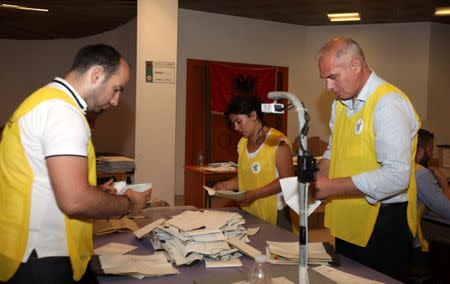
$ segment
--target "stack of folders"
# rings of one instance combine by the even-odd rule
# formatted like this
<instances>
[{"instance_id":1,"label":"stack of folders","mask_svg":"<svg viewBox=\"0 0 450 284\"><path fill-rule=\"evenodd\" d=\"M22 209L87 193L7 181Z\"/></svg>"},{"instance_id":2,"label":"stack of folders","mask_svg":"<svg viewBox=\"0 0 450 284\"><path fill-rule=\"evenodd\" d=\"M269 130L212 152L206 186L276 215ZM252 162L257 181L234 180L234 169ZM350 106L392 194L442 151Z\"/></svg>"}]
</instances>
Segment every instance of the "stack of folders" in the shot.
<instances>
[{"instance_id":1,"label":"stack of folders","mask_svg":"<svg viewBox=\"0 0 450 284\"><path fill-rule=\"evenodd\" d=\"M124 156L98 156L97 159L97 170L101 172L111 173L118 172L131 172L134 170L135 164L135 160Z\"/></svg>"},{"instance_id":2,"label":"stack of folders","mask_svg":"<svg viewBox=\"0 0 450 284\"><path fill-rule=\"evenodd\" d=\"M167 254L169 260L178 266L183 265L187 265L203 261L227 261L242 256L238 249L232 247L228 244L227 239L233 237L245 240L247 237L247 229L242 225L246 222L239 213L234 212L216 211L207 210L203 211L186 211L167 220L152 231L150 240L155 250L164 250Z\"/></svg>"},{"instance_id":3,"label":"stack of folders","mask_svg":"<svg viewBox=\"0 0 450 284\"><path fill-rule=\"evenodd\" d=\"M273 264L288 264L297 265L299 262L299 251L300 247L298 242L277 242L267 241L266 254L268 261ZM325 248L324 244L320 242L309 242L308 245L308 264L315 265L328 265L336 261L336 260Z\"/></svg>"}]
</instances>

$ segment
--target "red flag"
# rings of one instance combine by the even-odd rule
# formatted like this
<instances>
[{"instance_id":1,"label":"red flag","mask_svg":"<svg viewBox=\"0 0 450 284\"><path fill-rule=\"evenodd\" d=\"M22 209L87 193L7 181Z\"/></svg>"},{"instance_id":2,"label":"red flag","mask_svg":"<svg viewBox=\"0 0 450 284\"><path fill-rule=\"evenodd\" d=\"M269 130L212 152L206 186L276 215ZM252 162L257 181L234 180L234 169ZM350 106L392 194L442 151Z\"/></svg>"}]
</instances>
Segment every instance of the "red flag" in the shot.
<instances>
[{"instance_id":1,"label":"red flag","mask_svg":"<svg viewBox=\"0 0 450 284\"><path fill-rule=\"evenodd\" d=\"M250 94L258 96L262 103L271 102L267 97L268 92L275 91L276 87L276 75L277 69L274 67L263 68L235 67L223 64L209 63L209 70L210 96L210 111L224 112L229 102L233 96L240 94Z\"/></svg>"}]
</instances>

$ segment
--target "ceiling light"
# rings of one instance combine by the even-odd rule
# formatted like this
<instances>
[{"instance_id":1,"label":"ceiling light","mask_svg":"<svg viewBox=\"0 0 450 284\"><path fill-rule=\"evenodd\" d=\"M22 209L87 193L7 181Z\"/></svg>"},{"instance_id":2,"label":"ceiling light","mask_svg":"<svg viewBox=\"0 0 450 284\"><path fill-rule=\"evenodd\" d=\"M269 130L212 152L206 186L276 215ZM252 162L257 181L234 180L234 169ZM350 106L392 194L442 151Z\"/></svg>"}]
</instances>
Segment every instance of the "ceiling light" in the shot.
<instances>
[{"instance_id":1,"label":"ceiling light","mask_svg":"<svg viewBox=\"0 0 450 284\"><path fill-rule=\"evenodd\" d=\"M440 8L436 8L434 14L436 16L449 16L450 14L450 7L438 7Z\"/></svg>"},{"instance_id":2,"label":"ceiling light","mask_svg":"<svg viewBox=\"0 0 450 284\"><path fill-rule=\"evenodd\" d=\"M48 9L35 8L23 6L7 4L1 4L0 7L5 8L13 9L26 10L33 11L44 12L48 12Z\"/></svg>"},{"instance_id":3,"label":"ceiling light","mask_svg":"<svg viewBox=\"0 0 450 284\"><path fill-rule=\"evenodd\" d=\"M327 14L328 17L331 22L353 21L360 21L360 17L359 13L355 12L351 12L353 13L341 13Z\"/></svg>"}]
</instances>

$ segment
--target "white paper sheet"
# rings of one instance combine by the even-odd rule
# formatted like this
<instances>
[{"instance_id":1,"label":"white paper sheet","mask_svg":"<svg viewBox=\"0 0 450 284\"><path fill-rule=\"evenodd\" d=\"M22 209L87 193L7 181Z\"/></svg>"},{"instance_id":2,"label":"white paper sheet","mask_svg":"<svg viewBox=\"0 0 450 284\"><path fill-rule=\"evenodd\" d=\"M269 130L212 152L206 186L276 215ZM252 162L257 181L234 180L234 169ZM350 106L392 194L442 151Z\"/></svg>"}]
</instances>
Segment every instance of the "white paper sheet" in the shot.
<instances>
[{"instance_id":1,"label":"white paper sheet","mask_svg":"<svg viewBox=\"0 0 450 284\"><path fill-rule=\"evenodd\" d=\"M223 198L237 200L241 198L245 195L245 192L241 191L237 191L221 190L216 190L212 188L207 186L203 186L203 188L207 191L210 196L215 196Z\"/></svg>"},{"instance_id":2,"label":"white paper sheet","mask_svg":"<svg viewBox=\"0 0 450 284\"><path fill-rule=\"evenodd\" d=\"M129 274L133 276L158 276L160 275L175 274L179 271L173 267L167 260L164 254L160 253L156 253L153 255L147 255L143 256L133 255L127 255L101 256L99 257L102 269L107 274Z\"/></svg>"},{"instance_id":3,"label":"white paper sheet","mask_svg":"<svg viewBox=\"0 0 450 284\"><path fill-rule=\"evenodd\" d=\"M117 193L117 195L123 195L124 192L128 189L130 189L137 192L143 192L152 188L152 183L133 184L129 184L127 185L125 181L121 181L119 182L115 182L112 184L115 189L116 189Z\"/></svg>"},{"instance_id":4,"label":"white paper sheet","mask_svg":"<svg viewBox=\"0 0 450 284\"><path fill-rule=\"evenodd\" d=\"M97 255L122 255L127 253L137 248L136 246L126 245L128 244L116 243L109 243L107 244L102 246L95 249L94 248L94 253Z\"/></svg>"},{"instance_id":5,"label":"white paper sheet","mask_svg":"<svg viewBox=\"0 0 450 284\"><path fill-rule=\"evenodd\" d=\"M347 273L338 270L328 266L323 265L319 265L321 266L313 267L312 269L330 279L331 279L339 284L380 284L383 282L380 282L373 280L368 279Z\"/></svg>"},{"instance_id":6,"label":"white paper sheet","mask_svg":"<svg viewBox=\"0 0 450 284\"><path fill-rule=\"evenodd\" d=\"M258 255L259 255L263 254L257 249L245 243L237 238L230 238L226 241L228 241L228 243L237 248L244 253L254 258Z\"/></svg>"},{"instance_id":7,"label":"white paper sheet","mask_svg":"<svg viewBox=\"0 0 450 284\"><path fill-rule=\"evenodd\" d=\"M242 267L242 265L241 261L237 258L234 258L229 260L223 261L205 260L205 267L208 268L217 268L236 267Z\"/></svg>"},{"instance_id":8,"label":"white paper sheet","mask_svg":"<svg viewBox=\"0 0 450 284\"><path fill-rule=\"evenodd\" d=\"M159 219L143 227L138 230L134 231L133 233L136 237L140 239L147 234L148 234L152 231L157 227L163 223L164 223L166 219L162 218Z\"/></svg>"},{"instance_id":9,"label":"white paper sheet","mask_svg":"<svg viewBox=\"0 0 450 284\"><path fill-rule=\"evenodd\" d=\"M280 179L280 183L282 190L283 196L287 205L292 209L299 215L299 194L297 177L289 177L287 178ZM308 216L316 210L320 206L321 202L320 200L314 200L312 196L308 193L308 206L307 213L308 211ZM307 191L309 184L307 184L306 189Z\"/></svg>"},{"instance_id":10,"label":"white paper sheet","mask_svg":"<svg viewBox=\"0 0 450 284\"><path fill-rule=\"evenodd\" d=\"M254 235L259 231L260 227L257 227L253 228L247 228L247 234L248 236L252 236Z\"/></svg>"}]
</instances>

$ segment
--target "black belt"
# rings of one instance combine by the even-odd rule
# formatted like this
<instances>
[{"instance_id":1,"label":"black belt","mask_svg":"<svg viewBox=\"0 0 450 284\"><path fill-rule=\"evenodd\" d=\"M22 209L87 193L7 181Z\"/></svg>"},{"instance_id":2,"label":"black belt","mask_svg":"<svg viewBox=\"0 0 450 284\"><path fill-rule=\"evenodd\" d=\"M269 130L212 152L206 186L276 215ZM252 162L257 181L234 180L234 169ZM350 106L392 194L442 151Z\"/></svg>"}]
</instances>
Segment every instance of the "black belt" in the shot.
<instances>
[{"instance_id":1,"label":"black belt","mask_svg":"<svg viewBox=\"0 0 450 284\"><path fill-rule=\"evenodd\" d=\"M391 203L381 203L381 207L383 208L400 207L407 206L408 202L406 200L405 202Z\"/></svg>"}]
</instances>

